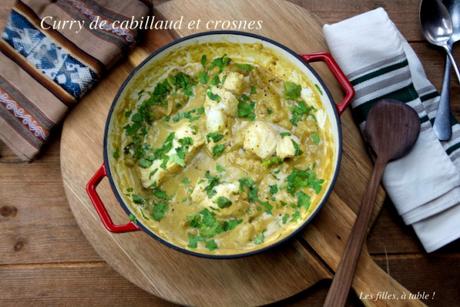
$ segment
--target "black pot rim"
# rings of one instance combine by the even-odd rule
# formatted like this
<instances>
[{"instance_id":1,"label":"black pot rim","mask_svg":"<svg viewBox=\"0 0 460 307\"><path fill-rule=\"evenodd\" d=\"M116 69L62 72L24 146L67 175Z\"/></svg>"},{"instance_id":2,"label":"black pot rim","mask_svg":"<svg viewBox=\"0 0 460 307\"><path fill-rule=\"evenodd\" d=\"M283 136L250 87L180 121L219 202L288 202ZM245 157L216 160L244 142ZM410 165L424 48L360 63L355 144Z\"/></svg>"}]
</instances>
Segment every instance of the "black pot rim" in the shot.
<instances>
[{"instance_id":1,"label":"black pot rim","mask_svg":"<svg viewBox=\"0 0 460 307\"><path fill-rule=\"evenodd\" d=\"M330 92L317 72L293 50L282 44L269 38L256 34L239 31L208 31L194 34L177 39L157 49L132 70L120 87L114 98L108 113L105 125L103 147L103 154L104 164L111 188L117 200L127 215L133 214L121 196L115 184L110 167L108 152L109 128L112 115L120 96L124 91L128 83L140 69L161 52L181 42L199 37L213 35L230 35L245 36L255 38L267 42L280 48L291 54L307 67L316 78L332 104L335 104ZM335 167L335 171L329 187L314 212L300 225L291 233L284 238L262 248L243 253L220 255L208 254L192 251L182 247L175 245L161 237L145 226L138 220L137 225L146 233L163 244L173 249L189 255L210 259L233 259L245 257L258 254L277 247L293 238L311 222L327 201L335 185L339 173L342 156L342 129L340 123L340 119L336 106L332 106L335 118L335 123L337 127L338 146L337 151L337 161Z\"/></svg>"}]
</instances>

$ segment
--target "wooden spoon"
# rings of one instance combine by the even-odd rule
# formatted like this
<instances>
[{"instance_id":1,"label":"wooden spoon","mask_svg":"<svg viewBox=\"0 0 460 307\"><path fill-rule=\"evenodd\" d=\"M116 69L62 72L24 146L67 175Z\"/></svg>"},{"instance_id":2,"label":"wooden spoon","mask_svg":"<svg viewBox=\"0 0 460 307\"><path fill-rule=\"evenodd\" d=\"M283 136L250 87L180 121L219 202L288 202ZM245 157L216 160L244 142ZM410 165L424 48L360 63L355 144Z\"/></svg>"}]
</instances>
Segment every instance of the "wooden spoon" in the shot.
<instances>
[{"instance_id":1,"label":"wooden spoon","mask_svg":"<svg viewBox=\"0 0 460 307\"><path fill-rule=\"evenodd\" d=\"M361 253L363 243L367 235L368 225L372 214L377 192L383 173L384 169L388 162L402 157L408 153L416 142L420 129L420 122L417 113L410 107L401 102L395 100L385 99L377 102L369 112L364 132L364 136L371 147L376 156L374 168L355 223L350 234L346 247L325 301L324 306L331 307L337 307L344 306L347 298L359 257Z\"/></svg>"}]
</instances>

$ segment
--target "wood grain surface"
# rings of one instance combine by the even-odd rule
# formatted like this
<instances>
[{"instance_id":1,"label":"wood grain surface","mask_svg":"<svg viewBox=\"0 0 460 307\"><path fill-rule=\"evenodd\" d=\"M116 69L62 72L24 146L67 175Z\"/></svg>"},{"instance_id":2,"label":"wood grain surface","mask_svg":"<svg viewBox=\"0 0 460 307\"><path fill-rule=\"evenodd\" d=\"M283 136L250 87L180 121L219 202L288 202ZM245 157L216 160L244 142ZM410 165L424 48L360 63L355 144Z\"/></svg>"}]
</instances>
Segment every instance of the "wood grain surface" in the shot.
<instances>
[{"instance_id":1,"label":"wood grain surface","mask_svg":"<svg viewBox=\"0 0 460 307\"><path fill-rule=\"evenodd\" d=\"M4 145L0 144L0 230L3 235L0 241L0 306L37 304L46 305L167 305L167 303L141 290L126 280L105 264L85 239L71 214L65 198L59 164L60 136L58 132L39 158L31 164L21 164ZM368 240L368 250L381 269L387 272L414 293L418 291L430 293L436 292L435 298L427 303L434 306L455 306L460 300L458 289L460 264L460 243L454 243L433 254L425 255L412 230L403 224L391 204L387 203L377 220ZM439 89L444 58L439 50L431 48L421 41L417 19L418 1L379 1L369 0L359 1L306 1L293 1L308 9L328 22L333 22L379 6L384 6L401 31L408 38L424 64L428 75ZM284 301L284 305L304 305L321 306L329 283L325 281ZM0 3L0 25L3 25L14 0L5 0ZM453 108L456 115L460 116L459 89L453 82ZM360 305L356 297L351 295L349 305ZM147 46L154 49L163 42L156 40L157 45ZM320 244L325 239L335 238L318 238L316 244ZM150 32L148 40L156 34ZM316 232L312 226L309 231Z\"/></svg>"},{"instance_id":2,"label":"wood grain surface","mask_svg":"<svg viewBox=\"0 0 460 307\"><path fill-rule=\"evenodd\" d=\"M337 244L337 240L325 241L320 245L315 245L318 235L305 232L301 237L314 252L312 253L295 241L280 248L279 251L231 261L220 261L197 259L166 248L144 234L110 234L102 227L93 207L89 201L84 188L87 181L101 162L102 144L102 134L108 110L117 91L130 69L127 65L136 66L150 53L143 48L137 48L129 57L127 62L113 72L88 96L75 109L65 122L61 142L61 165L65 190L72 210L84 234L104 260L130 281L153 294L177 303L191 305L259 305L275 302L293 295L328 277L326 269L313 257L316 253L330 267L335 268L343 252L343 244ZM258 33L281 42L300 54L327 50L322 33L320 21L306 10L290 2L269 0L195 1L175 0L156 6L157 15L166 20L175 20L180 16L185 16L184 22L200 19L204 25L210 20L262 20L265 25ZM344 152L341 171L332 195L325 206L329 209L319 213L320 223L314 224L321 237L333 237L344 243L348 236L368 181L371 165L359 133L347 109L342 119ZM365 249L353 287L357 293L377 293L382 289L389 289L398 296L404 293L408 296L410 292L375 266ZM314 66L338 102L341 98L341 89L323 64ZM109 188L99 190L107 204L115 213L119 220L126 216L122 213ZM170 33L175 37L182 37L196 32L185 27ZM383 204L384 193L380 187L375 207L374 218ZM383 300L364 300L367 305L381 306L387 303ZM350 217L349 221L343 218L347 213ZM159 37L167 32L156 32ZM420 303L414 299L413 305Z\"/></svg>"}]
</instances>

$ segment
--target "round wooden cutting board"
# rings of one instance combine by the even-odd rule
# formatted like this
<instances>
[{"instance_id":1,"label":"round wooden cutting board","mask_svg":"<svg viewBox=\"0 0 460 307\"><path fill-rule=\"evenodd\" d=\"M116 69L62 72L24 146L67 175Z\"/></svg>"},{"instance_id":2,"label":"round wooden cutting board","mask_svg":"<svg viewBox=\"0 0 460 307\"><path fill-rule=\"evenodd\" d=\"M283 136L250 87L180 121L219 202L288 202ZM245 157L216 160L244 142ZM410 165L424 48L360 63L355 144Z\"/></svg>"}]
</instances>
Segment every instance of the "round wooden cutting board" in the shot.
<instances>
[{"instance_id":1,"label":"round wooden cutting board","mask_svg":"<svg viewBox=\"0 0 460 307\"><path fill-rule=\"evenodd\" d=\"M342 124L344 131L344 155L341 174L329 202L315 220L298 239L292 241L271 252L235 260L209 260L183 254L166 247L143 232L112 234L103 227L85 191L85 185L102 163L102 146L104 125L109 108L118 89L130 71L152 51L175 37L190 34L191 30L183 29L173 33L164 31L148 31L142 44L130 54L128 60L116 68L87 95L71 113L64 123L61 145L61 166L66 194L73 213L85 236L103 259L123 276L141 288L157 296L176 303L188 305L259 305L274 302L291 296L312 286L320 280L332 277L330 272L336 268L363 192L370 172L370 164L360 137L349 113L345 113ZM306 10L289 2L269 0L195 1L173 0L156 7L155 15L170 20L176 20L183 14L185 21L199 18L203 21L214 19L263 20L263 29L256 32L279 41L299 52L304 53L327 50L323 39L320 22ZM353 285L356 291L375 291L391 289L395 293L407 291L378 267L365 251ZM108 181L104 180L97 189L115 222L122 223L127 221L127 217L113 196ZM324 68L315 66L336 99L340 99L340 89ZM381 190L376 212L381 208L384 195ZM381 305L377 302L367 302L366 305Z\"/></svg>"}]
</instances>

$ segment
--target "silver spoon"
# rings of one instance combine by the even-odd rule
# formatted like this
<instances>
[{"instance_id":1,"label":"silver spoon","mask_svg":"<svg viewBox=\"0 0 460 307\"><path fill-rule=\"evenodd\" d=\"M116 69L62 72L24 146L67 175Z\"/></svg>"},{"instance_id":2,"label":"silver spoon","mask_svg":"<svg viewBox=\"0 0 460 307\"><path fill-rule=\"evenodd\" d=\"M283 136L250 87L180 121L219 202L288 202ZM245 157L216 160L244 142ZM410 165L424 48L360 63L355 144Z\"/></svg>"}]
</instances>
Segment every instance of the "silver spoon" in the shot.
<instances>
[{"instance_id":1,"label":"silver spoon","mask_svg":"<svg viewBox=\"0 0 460 307\"><path fill-rule=\"evenodd\" d=\"M450 106L450 98L451 94L450 90L451 70L452 66L448 57L446 56L442 86L439 104L433 128L439 140L444 141L448 141L452 135L452 130L450 122L451 113ZM455 43L460 40L460 0L444 0L443 3L446 7L451 17L453 32L448 44L451 51L454 44Z\"/></svg>"},{"instance_id":2,"label":"silver spoon","mask_svg":"<svg viewBox=\"0 0 460 307\"><path fill-rule=\"evenodd\" d=\"M444 48L451 62L460 84L460 73L448 43L453 33L452 21L448 12L444 5L438 0L422 0L420 8L420 19L423 33L428 42L434 45Z\"/></svg>"}]
</instances>

